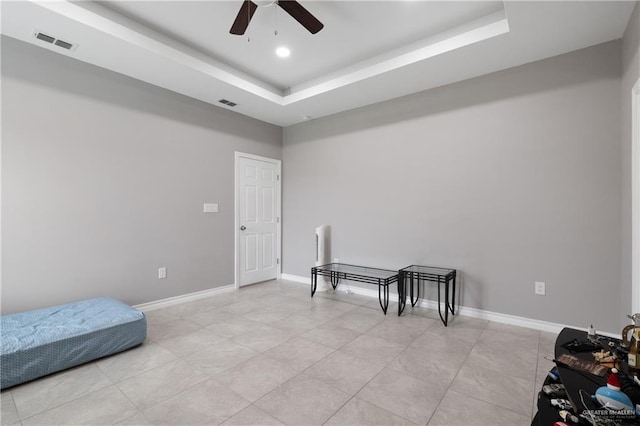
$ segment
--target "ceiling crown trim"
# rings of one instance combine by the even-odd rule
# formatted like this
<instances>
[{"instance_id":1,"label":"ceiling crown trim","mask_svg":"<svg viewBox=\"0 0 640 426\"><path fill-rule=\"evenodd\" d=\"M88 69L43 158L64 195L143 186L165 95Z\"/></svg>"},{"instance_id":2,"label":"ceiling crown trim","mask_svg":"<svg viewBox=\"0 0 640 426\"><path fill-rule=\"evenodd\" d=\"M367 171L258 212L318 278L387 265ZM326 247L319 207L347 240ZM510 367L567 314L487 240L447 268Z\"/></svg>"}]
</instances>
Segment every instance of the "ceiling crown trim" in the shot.
<instances>
[{"instance_id":1,"label":"ceiling crown trim","mask_svg":"<svg viewBox=\"0 0 640 426\"><path fill-rule=\"evenodd\" d=\"M319 81L310 81L292 88L285 94L279 89L259 80L250 77L235 69L220 63L192 49L95 4L91 5L92 10L68 1L32 1L36 4L48 10L175 62L228 84L280 106L290 105L325 93L346 86L479 42L508 33L509 26L504 9L403 47L369 59L333 73Z\"/></svg>"},{"instance_id":2,"label":"ceiling crown trim","mask_svg":"<svg viewBox=\"0 0 640 426\"><path fill-rule=\"evenodd\" d=\"M338 75L325 81L313 85L309 82L291 89L291 94L284 96L284 104L288 105L351 84L382 74L399 69L460 48L508 33L510 28L504 9L499 11L412 44L408 47L393 50L337 72Z\"/></svg>"}]
</instances>

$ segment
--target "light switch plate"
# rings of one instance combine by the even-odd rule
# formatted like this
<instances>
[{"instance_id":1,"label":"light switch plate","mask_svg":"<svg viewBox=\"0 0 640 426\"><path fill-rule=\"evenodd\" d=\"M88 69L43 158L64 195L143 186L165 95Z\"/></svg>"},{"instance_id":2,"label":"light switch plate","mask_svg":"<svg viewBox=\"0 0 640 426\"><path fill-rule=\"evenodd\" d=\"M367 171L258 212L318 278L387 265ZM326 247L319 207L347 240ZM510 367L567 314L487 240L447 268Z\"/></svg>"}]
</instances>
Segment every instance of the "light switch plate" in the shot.
<instances>
[{"instance_id":1,"label":"light switch plate","mask_svg":"<svg viewBox=\"0 0 640 426\"><path fill-rule=\"evenodd\" d=\"M217 212L219 211L218 207L218 203L204 203L203 206L203 212L206 213L212 213Z\"/></svg>"},{"instance_id":2,"label":"light switch plate","mask_svg":"<svg viewBox=\"0 0 640 426\"><path fill-rule=\"evenodd\" d=\"M167 278L167 268L165 267L162 267L158 268L158 277L159 279L163 279Z\"/></svg>"}]
</instances>

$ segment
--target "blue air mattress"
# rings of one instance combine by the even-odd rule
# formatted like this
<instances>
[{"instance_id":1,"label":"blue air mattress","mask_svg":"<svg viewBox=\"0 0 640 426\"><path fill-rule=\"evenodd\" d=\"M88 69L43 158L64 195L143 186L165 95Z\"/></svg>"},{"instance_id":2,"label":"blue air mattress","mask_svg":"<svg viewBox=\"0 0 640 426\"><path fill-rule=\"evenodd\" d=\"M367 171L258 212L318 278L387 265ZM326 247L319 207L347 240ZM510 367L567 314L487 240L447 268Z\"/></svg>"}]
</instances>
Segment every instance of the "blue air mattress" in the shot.
<instances>
[{"instance_id":1,"label":"blue air mattress","mask_svg":"<svg viewBox=\"0 0 640 426\"><path fill-rule=\"evenodd\" d=\"M68 304L0 317L0 390L58 371L75 366L137 346L145 340L147 327L144 314L119 301L109 298L97 298Z\"/></svg>"}]
</instances>

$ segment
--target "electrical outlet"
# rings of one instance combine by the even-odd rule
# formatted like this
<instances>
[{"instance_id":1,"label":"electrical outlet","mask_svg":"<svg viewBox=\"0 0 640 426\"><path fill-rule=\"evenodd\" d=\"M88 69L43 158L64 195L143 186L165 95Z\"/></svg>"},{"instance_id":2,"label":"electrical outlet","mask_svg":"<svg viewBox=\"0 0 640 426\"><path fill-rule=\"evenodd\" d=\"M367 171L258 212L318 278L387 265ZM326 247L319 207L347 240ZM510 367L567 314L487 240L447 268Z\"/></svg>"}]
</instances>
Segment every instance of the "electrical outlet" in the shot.
<instances>
[{"instance_id":1,"label":"electrical outlet","mask_svg":"<svg viewBox=\"0 0 640 426\"><path fill-rule=\"evenodd\" d=\"M334 258L333 263L339 263L339 258Z\"/></svg>"},{"instance_id":2,"label":"electrical outlet","mask_svg":"<svg viewBox=\"0 0 640 426\"><path fill-rule=\"evenodd\" d=\"M546 295L545 282L535 282L535 294L538 295Z\"/></svg>"},{"instance_id":3,"label":"electrical outlet","mask_svg":"<svg viewBox=\"0 0 640 426\"><path fill-rule=\"evenodd\" d=\"M162 267L158 268L158 277L159 279L163 279L167 278L167 268L165 267Z\"/></svg>"}]
</instances>

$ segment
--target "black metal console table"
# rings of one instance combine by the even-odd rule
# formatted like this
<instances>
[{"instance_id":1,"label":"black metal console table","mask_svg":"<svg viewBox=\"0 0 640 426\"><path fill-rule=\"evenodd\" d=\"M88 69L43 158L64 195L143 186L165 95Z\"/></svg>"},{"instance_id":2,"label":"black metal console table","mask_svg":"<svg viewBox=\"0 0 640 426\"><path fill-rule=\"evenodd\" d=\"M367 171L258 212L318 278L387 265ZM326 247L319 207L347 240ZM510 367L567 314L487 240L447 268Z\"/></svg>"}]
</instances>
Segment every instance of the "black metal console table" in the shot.
<instances>
[{"instance_id":1,"label":"black metal console table","mask_svg":"<svg viewBox=\"0 0 640 426\"><path fill-rule=\"evenodd\" d=\"M436 282L438 286L438 309L440 317L444 325L447 327L449 310L454 316L454 308L456 281L456 270L452 269L414 265L399 270L398 281L398 287L403 289L403 296L402 294L403 303L399 305L399 315L401 314L405 304L406 294L405 288L408 280L410 297L412 306L415 306L420 296L420 281L425 281ZM443 317L441 309L441 297L440 284L444 284L445 288L445 312ZM452 282L452 293L451 302L449 299L449 287ZM416 283L415 300L414 297L414 281Z\"/></svg>"},{"instance_id":2,"label":"black metal console table","mask_svg":"<svg viewBox=\"0 0 640 426\"><path fill-rule=\"evenodd\" d=\"M371 284L378 285L380 305L386 316L389 300L389 285L398 282L398 290L399 294L403 294L403 290L398 280L398 271L390 270L337 263L333 263L311 268L311 298L315 294L317 286L317 275L330 277L332 287L335 290L341 279ZM405 297L399 297L404 303ZM399 308L398 316L402 312Z\"/></svg>"}]
</instances>

